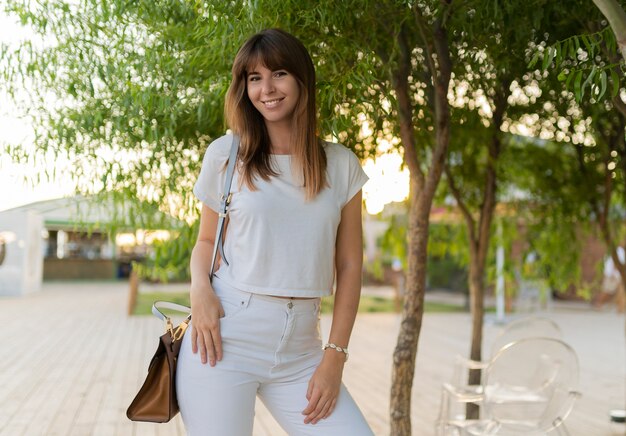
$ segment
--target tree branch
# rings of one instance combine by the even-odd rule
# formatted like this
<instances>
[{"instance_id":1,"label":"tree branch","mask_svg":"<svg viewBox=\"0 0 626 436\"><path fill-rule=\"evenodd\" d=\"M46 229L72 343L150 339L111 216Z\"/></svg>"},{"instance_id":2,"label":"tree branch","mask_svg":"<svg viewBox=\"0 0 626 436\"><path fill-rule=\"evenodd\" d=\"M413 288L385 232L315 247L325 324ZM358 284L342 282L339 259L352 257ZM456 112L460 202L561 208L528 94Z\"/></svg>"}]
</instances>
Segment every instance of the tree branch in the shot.
<instances>
[{"instance_id":1,"label":"tree branch","mask_svg":"<svg viewBox=\"0 0 626 436\"><path fill-rule=\"evenodd\" d=\"M485 178L485 182L483 200L478 229L479 233L478 237L480 245L487 245L489 241L491 223L493 219L493 214L497 201L497 165L501 152L502 145L500 131L506 108L508 104L507 98L511 81L508 77L500 80L500 84L496 86L494 98L494 106L491 141L488 146L488 158ZM477 251L486 255L487 250ZM480 259L481 263L485 259Z\"/></svg>"},{"instance_id":2,"label":"tree branch","mask_svg":"<svg viewBox=\"0 0 626 436\"><path fill-rule=\"evenodd\" d=\"M584 145L582 144L576 144L572 143L573 146L576 152L577 160L580 172L585 177L589 176L587 170L584 160L584 149L583 151ZM595 213L600 221L602 217L601 211L598 205L595 197L590 197L592 198L588 198L589 203L594 213Z\"/></svg>"},{"instance_id":3,"label":"tree branch","mask_svg":"<svg viewBox=\"0 0 626 436\"><path fill-rule=\"evenodd\" d=\"M467 222L469 233L469 238L472 244L476 245L477 241L476 234L476 224L474 219L468 207L463 200L462 194L455 181L451 171L449 165L445 164L444 169L449 187L464 217Z\"/></svg>"},{"instance_id":4,"label":"tree branch","mask_svg":"<svg viewBox=\"0 0 626 436\"><path fill-rule=\"evenodd\" d=\"M433 32L434 42L436 50L439 69L439 74L434 82L435 96L436 143L433 150L431 170L428 175L427 186L427 190L434 194L444 166L448 148L450 136L450 109L447 97L451 75L452 64L449 51L447 34L446 29L442 26L441 19L437 19L434 25Z\"/></svg>"},{"instance_id":5,"label":"tree branch","mask_svg":"<svg viewBox=\"0 0 626 436\"><path fill-rule=\"evenodd\" d=\"M404 147L405 160L409 168L411 175L415 177L418 185L418 189L422 190L424 183L424 174L420 166L419 158L416 151L415 136L413 129L413 111L408 80L411 68L411 62L410 53L403 26L397 36L397 40L400 51L400 57L397 70L394 73L393 81L398 103L398 113L400 128L401 139Z\"/></svg>"},{"instance_id":6,"label":"tree branch","mask_svg":"<svg viewBox=\"0 0 626 436\"><path fill-rule=\"evenodd\" d=\"M419 8L419 4L417 2L413 8L415 21L418 27L420 35L423 41L426 54L426 59L429 69L431 73L431 77L433 82L433 86L435 86L437 80L438 72L434 62L433 55L433 48L430 41L427 37L425 28L424 19Z\"/></svg>"},{"instance_id":7,"label":"tree branch","mask_svg":"<svg viewBox=\"0 0 626 436\"><path fill-rule=\"evenodd\" d=\"M622 116L626 117L626 103L624 103L619 94L613 98L612 102L614 106L622 115Z\"/></svg>"}]
</instances>

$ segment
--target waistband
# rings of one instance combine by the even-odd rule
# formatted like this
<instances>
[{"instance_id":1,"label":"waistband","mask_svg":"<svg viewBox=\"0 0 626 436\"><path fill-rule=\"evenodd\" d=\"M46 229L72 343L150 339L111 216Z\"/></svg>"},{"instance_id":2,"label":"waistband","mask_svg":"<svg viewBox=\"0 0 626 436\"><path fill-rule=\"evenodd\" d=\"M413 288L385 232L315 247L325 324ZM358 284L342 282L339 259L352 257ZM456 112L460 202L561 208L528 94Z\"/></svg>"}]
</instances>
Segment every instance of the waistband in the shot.
<instances>
[{"instance_id":1,"label":"waistband","mask_svg":"<svg viewBox=\"0 0 626 436\"><path fill-rule=\"evenodd\" d=\"M267 307L284 308L297 312L315 310L320 307L320 298L318 297L301 299L297 298L292 299L288 297L283 297L267 295L249 292L236 288L218 277L215 274L212 279L212 286L218 296L226 294L230 296L236 296L249 304L252 302L259 304L267 305Z\"/></svg>"}]
</instances>

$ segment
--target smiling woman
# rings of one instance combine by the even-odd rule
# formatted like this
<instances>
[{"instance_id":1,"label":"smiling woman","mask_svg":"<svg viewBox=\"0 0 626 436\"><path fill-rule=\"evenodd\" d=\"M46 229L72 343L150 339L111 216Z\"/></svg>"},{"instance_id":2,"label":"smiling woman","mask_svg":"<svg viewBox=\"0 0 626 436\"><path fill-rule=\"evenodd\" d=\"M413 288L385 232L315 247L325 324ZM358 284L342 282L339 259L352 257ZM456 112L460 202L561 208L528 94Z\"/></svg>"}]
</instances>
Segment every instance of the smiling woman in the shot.
<instances>
[{"instance_id":1,"label":"smiling woman","mask_svg":"<svg viewBox=\"0 0 626 436\"><path fill-rule=\"evenodd\" d=\"M309 53L298 39L282 30L268 29L250 37L237 52L232 69L232 81L226 96L225 113L233 135L222 136L209 145L193 192L203 204L197 241L190 260L192 321L184 336L177 367L177 401L189 435L252 434L255 398L259 397L288 434L372 436L372 431L341 380L360 295L363 253L361 188L368 179L354 153L342 145L323 141L317 134L315 71ZM335 278L333 321L327 345L322 346L319 324L321 296L332 296ZM210 255L217 243L218 215L229 219L220 263L214 271ZM223 170L227 164L233 181L229 192L221 189L228 177Z\"/></svg>"}]
</instances>

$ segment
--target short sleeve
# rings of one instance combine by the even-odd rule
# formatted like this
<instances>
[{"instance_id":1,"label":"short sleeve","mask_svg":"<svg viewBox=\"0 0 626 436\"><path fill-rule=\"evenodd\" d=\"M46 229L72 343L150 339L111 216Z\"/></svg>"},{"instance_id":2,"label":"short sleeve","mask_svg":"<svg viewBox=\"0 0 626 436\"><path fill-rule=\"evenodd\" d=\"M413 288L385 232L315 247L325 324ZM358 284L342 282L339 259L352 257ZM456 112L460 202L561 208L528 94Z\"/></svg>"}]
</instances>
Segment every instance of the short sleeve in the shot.
<instances>
[{"instance_id":1,"label":"short sleeve","mask_svg":"<svg viewBox=\"0 0 626 436\"><path fill-rule=\"evenodd\" d=\"M342 205L343 208L358 192L369 179L369 178L362 168L359 160L355 154L352 151L348 150L348 176L347 194Z\"/></svg>"},{"instance_id":2,"label":"short sleeve","mask_svg":"<svg viewBox=\"0 0 626 436\"><path fill-rule=\"evenodd\" d=\"M206 150L199 175L193 189L194 195L204 204L214 211L218 213L220 204L220 197L224 182L225 176L224 164L228 158L228 153L229 149L225 149L224 144L229 145L229 140L224 141L223 137L211 143Z\"/></svg>"}]
</instances>

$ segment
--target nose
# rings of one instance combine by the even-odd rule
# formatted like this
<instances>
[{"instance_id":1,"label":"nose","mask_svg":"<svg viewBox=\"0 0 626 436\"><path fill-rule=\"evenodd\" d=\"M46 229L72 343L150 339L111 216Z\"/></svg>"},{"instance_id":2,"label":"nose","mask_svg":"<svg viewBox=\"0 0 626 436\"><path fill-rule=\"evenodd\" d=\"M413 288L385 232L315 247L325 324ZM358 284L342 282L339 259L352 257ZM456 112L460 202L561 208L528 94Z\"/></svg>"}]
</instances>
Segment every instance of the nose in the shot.
<instances>
[{"instance_id":1,"label":"nose","mask_svg":"<svg viewBox=\"0 0 626 436\"><path fill-rule=\"evenodd\" d=\"M262 90L264 94L270 94L275 91L275 88L271 80L264 80Z\"/></svg>"}]
</instances>

